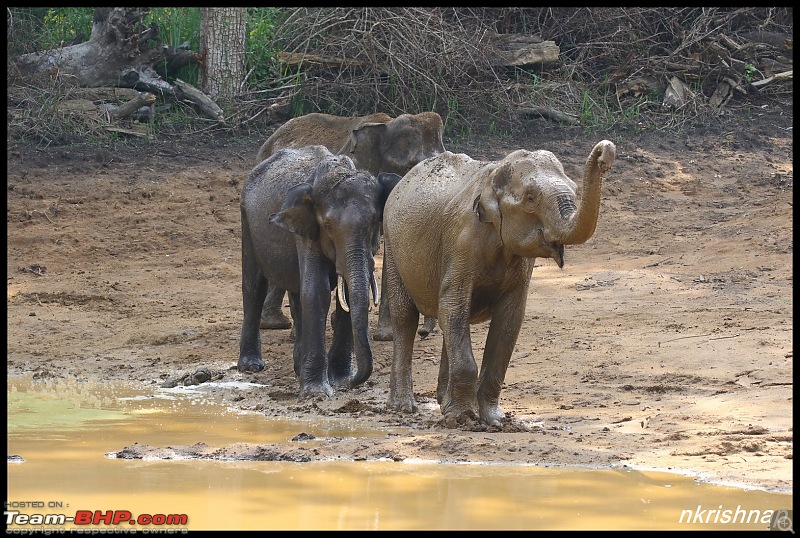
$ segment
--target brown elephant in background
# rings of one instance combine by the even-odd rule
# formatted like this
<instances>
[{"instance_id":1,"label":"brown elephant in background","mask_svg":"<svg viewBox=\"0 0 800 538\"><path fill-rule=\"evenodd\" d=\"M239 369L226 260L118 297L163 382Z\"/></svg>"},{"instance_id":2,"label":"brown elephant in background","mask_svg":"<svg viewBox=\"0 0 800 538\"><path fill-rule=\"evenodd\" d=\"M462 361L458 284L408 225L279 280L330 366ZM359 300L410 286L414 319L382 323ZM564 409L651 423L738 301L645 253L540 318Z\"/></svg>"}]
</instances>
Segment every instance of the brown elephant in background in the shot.
<instances>
[{"instance_id":1,"label":"brown elephant in background","mask_svg":"<svg viewBox=\"0 0 800 538\"><path fill-rule=\"evenodd\" d=\"M414 331L420 313L438 318L444 336L436 395L448 426L476 421L497 426L506 418L499 406L499 397L511 355L521 329L535 257L552 258L561 269L564 263L564 246L583 243L593 235L599 215L601 178L615 160L615 145L606 139L594 146L585 165L580 203L576 204L576 186L552 152L517 150L498 161L486 162L447 151L416 166L395 186L384 208L384 266L394 339L388 409L404 412L416 412L411 371ZM470 324L491 320L479 373L470 340Z\"/></svg>"},{"instance_id":2,"label":"brown elephant in background","mask_svg":"<svg viewBox=\"0 0 800 538\"><path fill-rule=\"evenodd\" d=\"M376 176L381 173L392 173L402 176L421 161L445 151L442 139L444 127L440 114L433 112L425 112L417 114L403 114L394 118L382 112L358 117L347 117L318 113L313 113L291 119L278 128L261 146L256 160L260 163L282 148L298 148L309 145L322 145L335 154L349 155L359 170L365 170ZM259 327L267 329L283 329L291 327L291 322L283 313L281 307L285 291L277 287L271 287L264 304ZM376 340L392 340L387 300L380 300L378 325L373 336ZM426 318L418 333L424 337L432 331L436 322L435 318Z\"/></svg>"}]
</instances>

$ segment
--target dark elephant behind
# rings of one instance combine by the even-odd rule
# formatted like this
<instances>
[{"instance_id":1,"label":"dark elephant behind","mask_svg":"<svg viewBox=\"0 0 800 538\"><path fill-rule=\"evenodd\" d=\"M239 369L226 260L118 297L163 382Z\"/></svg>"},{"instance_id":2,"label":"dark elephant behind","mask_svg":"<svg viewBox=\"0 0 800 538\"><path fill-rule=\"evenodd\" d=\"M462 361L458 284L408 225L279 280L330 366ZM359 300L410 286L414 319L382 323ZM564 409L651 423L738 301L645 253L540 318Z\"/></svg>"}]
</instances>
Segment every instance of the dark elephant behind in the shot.
<instances>
[{"instance_id":1,"label":"dark elephant behind","mask_svg":"<svg viewBox=\"0 0 800 538\"><path fill-rule=\"evenodd\" d=\"M350 158L343 155L336 156L321 145L279 151L254 168L244 183L241 201L242 240L242 288L244 312L238 369L244 373L263 370L259 324L262 306L269 288L275 286L289 291L291 312L295 326L294 369L300 379L300 398L318 395L332 395L334 389L357 386L369 379L374 365L368 330L370 292L378 302L374 256L378 249L383 206L397 179L396 175L382 174L377 178L368 172L358 171ZM337 281L342 282L339 295L346 299L337 302L331 346L326 354L325 332L332 290L337 289ZM356 357L357 371L352 374L352 354Z\"/></svg>"},{"instance_id":2,"label":"dark elephant behind","mask_svg":"<svg viewBox=\"0 0 800 538\"><path fill-rule=\"evenodd\" d=\"M276 130L259 149L257 163L262 161L281 149L302 147L308 145L323 145L333 153L350 156L358 170L365 170L376 176L381 173L393 173L402 176L418 163L444 151L443 138L444 125L441 116L435 112L424 112L416 114L402 114L394 118L384 113L350 117L318 113L312 113L290 119ZM291 323L282 312L283 289L272 287L268 294L262 314L261 327L269 329L282 329L290 327ZM373 338L379 340L391 340L391 330L387 303L384 299L380 304L378 324ZM432 331L435 324L435 318L427 318L419 334L426 335Z\"/></svg>"}]
</instances>

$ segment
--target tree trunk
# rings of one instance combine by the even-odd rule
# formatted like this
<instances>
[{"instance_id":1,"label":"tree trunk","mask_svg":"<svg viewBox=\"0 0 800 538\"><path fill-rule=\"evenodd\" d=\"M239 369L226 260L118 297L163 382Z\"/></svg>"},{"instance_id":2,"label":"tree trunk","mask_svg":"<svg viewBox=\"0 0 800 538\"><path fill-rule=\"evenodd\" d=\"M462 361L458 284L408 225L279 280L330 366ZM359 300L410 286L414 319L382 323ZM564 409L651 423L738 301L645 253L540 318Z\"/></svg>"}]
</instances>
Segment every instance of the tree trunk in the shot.
<instances>
[{"instance_id":1,"label":"tree trunk","mask_svg":"<svg viewBox=\"0 0 800 538\"><path fill-rule=\"evenodd\" d=\"M202 59L199 83L201 89L217 102L228 103L238 94L245 75L246 15L246 8L236 7L224 8L201 8L200 55Z\"/></svg>"},{"instance_id":2,"label":"tree trunk","mask_svg":"<svg viewBox=\"0 0 800 538\"><path fill-rule=\"evenodd\" d=\"M88 41L47 51L25 54L16 58L16 66L29 73L42 73L51 72L74 77L78 85L91 88L106 86L123 86L140 90L170 92L172 88L152 69L155 64L163 63L168 49L155 44L158 40L158 28L155 24L145 27L142 21L148 8L114 7L104 7L95 9L92 25L92 33Z\"/></svg>"}]
</instances>

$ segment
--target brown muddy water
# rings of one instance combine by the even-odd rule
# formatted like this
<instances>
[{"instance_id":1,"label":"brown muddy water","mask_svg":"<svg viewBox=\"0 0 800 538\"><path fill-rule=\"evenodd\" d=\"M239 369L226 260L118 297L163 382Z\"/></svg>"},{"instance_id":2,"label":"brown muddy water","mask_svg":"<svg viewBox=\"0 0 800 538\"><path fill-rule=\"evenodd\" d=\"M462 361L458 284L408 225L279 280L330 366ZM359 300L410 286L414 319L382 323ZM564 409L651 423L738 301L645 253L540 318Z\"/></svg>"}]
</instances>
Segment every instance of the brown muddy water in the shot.
<instances>
[{"instance_id":1,"label":"brown muddy water","mask_svg":"<svg viewBox=\"0 0 800 538\"><path fill-rule=\"evenodd\" d=\"M260 415L235 413L197 388L158 389L148 394L134 387L74 381L34 381L22 378L8 378L7 430L8 476L5 512L8 534L37 530L53 534L77 529L86 532L180 533L187 530L368 529L498 529L765 529L771 513L792 508L792 495L708 484L683 475L625 469L596 469L381 461L293 463L176 460L160 461L112 459L105 455L136 443L162 447L204 443L215 447L235 443L287 443L301 431L319 437L334 436L385 437L392 431L362 431L350 420L282 421Z\"/></svg>"}]
</instances>

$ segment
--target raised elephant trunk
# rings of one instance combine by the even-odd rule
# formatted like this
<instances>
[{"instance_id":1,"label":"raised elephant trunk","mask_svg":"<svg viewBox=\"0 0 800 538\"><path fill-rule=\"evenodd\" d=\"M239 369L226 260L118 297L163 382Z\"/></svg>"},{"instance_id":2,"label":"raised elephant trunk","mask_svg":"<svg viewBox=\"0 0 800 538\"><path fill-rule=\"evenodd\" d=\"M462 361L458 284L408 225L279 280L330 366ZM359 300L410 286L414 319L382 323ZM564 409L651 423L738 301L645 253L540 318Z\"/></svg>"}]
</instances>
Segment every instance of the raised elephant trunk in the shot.
<instances>
[{"instance_id":1,"label":"raised elephant trunk","mask_svg":"<svg viewBox=\"0 0 800 538\"><path fill-rule=\"evenodd\" d=\"M601 179L603 174L611 168L615 159L615 145L606 139L595 145L586 162L582 185L583 191L578 207L567 217L566 226L560 238L561 243L565 245L572 244L580 244L586 242L593 234L596 228L600 205ZM563 201L559 200L559 206Z\"/></svg>"}]
</instances>

